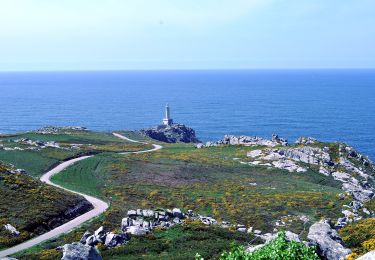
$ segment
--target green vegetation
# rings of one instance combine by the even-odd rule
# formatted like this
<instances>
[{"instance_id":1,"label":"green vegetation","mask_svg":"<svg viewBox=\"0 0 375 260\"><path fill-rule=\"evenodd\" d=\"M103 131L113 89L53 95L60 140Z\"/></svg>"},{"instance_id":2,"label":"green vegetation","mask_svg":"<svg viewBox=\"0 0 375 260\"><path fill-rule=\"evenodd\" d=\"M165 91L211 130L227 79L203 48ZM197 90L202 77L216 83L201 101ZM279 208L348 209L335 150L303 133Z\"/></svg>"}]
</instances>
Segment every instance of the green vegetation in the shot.
<instances>
[{"instance_id":1,"label":"green vegetation","mask_svg":"<svg viewBox=\"0 0 375 260\"><path fill-rule=\"evenodd\" d=\"M13 164L17 168L26 169L29 174L33 176L39 177L50 168L64 160L88 154L95 154L105 152L120 152L141 150L147 148L151 148L151 146L142 144L129 142L118 138L109 133L100 133L88 131L71 131L52 134L26 133L11 135L0 136L0 142L5 148L12 149L17 148L14 150L5 150L0 148L0 160L4 162ZM38 148L21 142L14 142L21 139L29 139L33 141L39 140L44 142L53 141L58 142L61 148L54 148L50 147L32 150L29 148ZM73 145L79 148L72 148ZM23 150L16 149L18 148Z\"/></svg>"},{"instance_id":2,"label":"green vegetation","mask_svg":"<svg viewBox=\"0 0 375 260\"><path fill-rule=\"evenodd\" d=\"M363 254L367 252L375 249L375 218L365 219L348 225L340 230L340 234L343 240L347 246L351 248L353 252L348 260L354 259Z\"/></svg>"},{"instance_id":3,"label":"green vegetation","mask_svg":"<svg viewBox=\"0 0 375 260\"><path fill-rule=\"evenodd\" d=\"M330 218L334 220L341 215L342 205L350 203L349 198L338 200L338 194L342 192L341 183L312 169L302 173L296 173L260 166L243 165L234 157L246 162L246 152L260 147L224 146L198 149L188 144L163 144L164 149L152 153L132 154L118 154L119 151L128 151L146 149L152 146L143 144L126 142L108 133L85 132L69 134L25 136L30 139L42 139L58 141L61 145L82 144L73 156L96 153L94 157L78 162L52 178L53 182L73 190L96 196L111 202L110 208L99 218L70 233L17 255L21 259L55 259L61 257L61 253L53 248L79 240L86 228L92 231L103 225L110 231L118 231L122 219L130 209L145 208L180 208L184 210L191 209L198 213L212 216L219 221L223 220L248 226L267 232L277 229L288 230L306 236L307 230L310 224L322 218ZM106 249L100 246L103 259L192 259L197 252L205 259L218 259L224 250L229 250L230 242L235 241L239 245L233 252L242 251L241 246L251 242L254 236L214 227L208 227L193 223L182 226L177 226L168 230L157 230L145 237L135 237L127 244L115 249ZM0 161L4 158L18 168L24 168L37 176L54 164L72 156L67 154L67 150L57 150L53 148L46 148L39 151L0 151ZM281 235L276 242L262 249L264 256L268 247L298 255L302 260L304 254L308 256L313 250L291 242L286 242ZM121 133L136 140L148 140L134 132ZM329 144L330 152L335 159L338 144ZM1 144L5 146L15 145L8 137L3 137ZM276 227L275 222L281 220L286 224L282 227ZM20 159L11 156L9 152L15 153ZM19 163L24 163L26 167L21 167Z\"/></svg>"},{"instance_id":4,"label":"green vegetation","mask_svg":"<svg viewBox=\"0 0 375 260\"><path fill-rule=\"evenodd\" d=\"M225 252L221 255L220 260L273 260L282 259L305 260L319 260L319 258L314 247L308 247L301 243L293 241L288 241L285 237L285 233L280 232L277 238L263 247L251 253L247 252L244 247L239 245L233 244L230 250ZM196 259L199 260L204 259L199 253Z\"/></svg>"},{"instance_id":5,"label":"green vegetation","mask_svg":"<svg viewBox=\"0 0 375 260\"><path fill-rule=\"evenodd\" d=\"M8 173L8 168L4 164L0 163L0 195L1 199L0 210L0 248L5 248L17 244L30 238L43 233L69 220L71 216L64 214L68 209L73 208L84 201L83 197L78 196L44 184L27 175L21 174L12 174ZM12 225L20 232L20 236L14 236L1 227L8 223ZM89 205L86 205L86 210L90 209Z\"/></svg>"}]
</instances>

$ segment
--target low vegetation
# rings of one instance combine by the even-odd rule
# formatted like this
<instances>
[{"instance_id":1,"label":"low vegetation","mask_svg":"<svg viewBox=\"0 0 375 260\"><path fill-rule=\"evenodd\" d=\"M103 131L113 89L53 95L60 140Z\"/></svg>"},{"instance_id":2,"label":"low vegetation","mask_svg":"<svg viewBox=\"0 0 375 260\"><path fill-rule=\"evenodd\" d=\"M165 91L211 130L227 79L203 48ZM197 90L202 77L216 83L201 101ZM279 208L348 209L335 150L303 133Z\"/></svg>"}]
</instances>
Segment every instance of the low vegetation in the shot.
<instances>
[{"instance_id":1,"label":"low vegetation","mask_svg":"<svg viewBox=\"0 0 375 260\"><path fill-rule=\"evenodd\" d=\"M289 241L285 238L285 234L282 232L280 232L277 238L263 247L250 253L246 251L244 246L233 244L232 245L230 250L225 252L220 256L220 260L263 260L282 259L305 260L319 260L319 258L314 247L310 247L306 246L302 243L293 241ZM204 260L204 257L197 253L196 260Z\"/></svg>"},{"instance_id":2,"label":"low vegetation","mask_svg":"<svg viewBox=\"0 0 375 260\"><path fill-rule=\"evenodd\" d=\"M67 221L73 217L65 213L76 206L85 202L84 198L44 184L25 174L15 174L9 173L9 167L0 162L0 195L1 199L0 210L0 248L5 248L19 243L35 236L43 233ZM17 237L2 227L6 224L10 224L16 228L20 233ZM92 205L83 205L82 210L86 211L90 209Z\"/></svg>"},{"instance_id":3,"label":"low vegetation","mask_svg":"<svg viewBox=\"0 0 375 260\"><path fill-rule=\"evenodd\" d=\"M349 259L354 259L359 256L364 254L369 251L375 250L375 218L368 218L370 219L365 219L355 223L350 224L340 230L340 234L343 240L347 246L351 248L353 252Z\"/></svg>"}]
</instances>

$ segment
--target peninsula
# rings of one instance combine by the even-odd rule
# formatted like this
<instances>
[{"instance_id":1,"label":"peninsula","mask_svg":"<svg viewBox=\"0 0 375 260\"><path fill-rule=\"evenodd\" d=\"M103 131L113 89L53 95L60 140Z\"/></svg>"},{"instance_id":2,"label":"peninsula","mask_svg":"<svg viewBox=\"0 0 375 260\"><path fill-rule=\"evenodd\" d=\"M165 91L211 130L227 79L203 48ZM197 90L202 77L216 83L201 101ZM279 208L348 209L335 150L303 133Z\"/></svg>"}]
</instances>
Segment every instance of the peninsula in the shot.
<instances>
[{"instance_id":1,"label":"peninsula","mask_svg":"<svg viewBox=\"0 0 375 260\"><path fill-rule=\"evenodd\" d=\"M48 127L28 132L0 136L0 184L1 204L0 257L11 256L17 259L89 259L149 258L180 259L222 259L234 252L258 259L270 251L282 253L289 247L309 259L339 259L346 257L353 259L372 254L375 227L374 181L375 167L369 159L351 146L340 142L328 143L309 137L301 137L293 143L276 135L269 139L253 136L239 136L227 135L221 140L203 143L198 140L193 129L173 122L168 104L162 125L138 131L94 132L82 127ZM231 241L236 241L237 246L230 248Z\"/></svg>"}]
</instances>

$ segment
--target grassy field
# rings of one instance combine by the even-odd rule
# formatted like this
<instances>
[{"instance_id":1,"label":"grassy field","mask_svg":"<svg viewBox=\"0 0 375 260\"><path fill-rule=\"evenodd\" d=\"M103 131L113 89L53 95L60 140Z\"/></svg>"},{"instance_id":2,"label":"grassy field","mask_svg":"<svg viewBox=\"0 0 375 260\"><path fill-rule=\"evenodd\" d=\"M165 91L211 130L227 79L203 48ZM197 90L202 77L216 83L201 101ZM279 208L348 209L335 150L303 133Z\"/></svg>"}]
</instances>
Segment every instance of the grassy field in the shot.
<instances>
[{"instance_id":1,"label":"grassy field","mask_svg":"<svg viewBox=\"0 0 375 260\"><path fill-rule=\"evenodd\" d=\"M50 168L62 161L75 157L87 154L95 154L105 152L115 152L134 151L141 150L145 148L151 148L151 146L129 142L118 138L109 133L99 133L88 131L72 131L68 133L63 132L55 134L25 133L12 135L0 136L0 144L7 148L13 148L18 147L25 150L5 150L0 148L0 161L13 164L17 168L26 169L29 174L36 177L40 176ZM53 141L58 142L63 149L49 147L37 150L26 150L30 145L16 143L15 141L23 138L26 138L34 141L38 140L46 142L49 141ZM71 149L71 145L79 144L79 149Z\"/></svg>"},{"instance_id":2,"label":"grassy field","mask_svg":"<svg viewBox=\"0 0 375 260\"><path fill-rule=\"evenodd\" d=\"M349 199L339 200L337 195L342 192L340 183L313 170L302 173L294 173L267 167L243 165L233 158L247 159L246 152L258 147L226 146L197 149L187 144L163 144L164 149L152 153L120 155L113 151L103 152L76 164L53 177L53 181L68 188L96 196L111 202L111 206L101 218L87 224L84 229L80 229L17 256L21 259L39 259L42 255L47 259L53 259L61 253L53 249L56 246L79 240L85 229L94 230L103 224L109 230L118 230L122 219L129 209L144 208L171 208L178 207L184 210L191 209L198 213L212 216L218 219L251 226L264 232L274 231L276 220L283 220L286 224L278 230L290 230L305 236L309 225L325 216L334 220L341 214L342 205L350 203ZM149 236L132 240L129 244L116 249L102 250L103 259L177 259L177 253L185 249L180 259L193 259L196 252L207 258L217 256L222 250L228 249L231 239L243 244L252 239L251 235L238 236L232 232L199 226L189 225L184 227L177 227L166 232L158 231ZM125 135L135 139L144 140L135 133Z\"/></svg>"}]
</instances>

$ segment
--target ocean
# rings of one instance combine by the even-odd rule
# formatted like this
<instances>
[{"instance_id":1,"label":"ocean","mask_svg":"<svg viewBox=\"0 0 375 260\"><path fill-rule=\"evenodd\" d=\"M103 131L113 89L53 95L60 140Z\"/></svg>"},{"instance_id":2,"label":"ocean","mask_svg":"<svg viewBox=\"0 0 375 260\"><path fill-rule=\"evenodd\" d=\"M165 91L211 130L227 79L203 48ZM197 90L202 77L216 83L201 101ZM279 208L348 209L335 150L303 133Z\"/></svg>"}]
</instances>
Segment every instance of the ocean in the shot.
<instances>
[{"instance_id":1,"label":"ocean","mask_svg":"<svg viewBox=\"0 0 375 260\"><path fill-rule=\"evenodd\" d=\"M270 138L273 132L293 142L300 136L311 136L324 141L342 141L348 143L375 160L375 70L213 70L211 71L104 71L80 72L0 72L0 133L11 133L34 129L49 125L63 126L68 125L84 126L93 130L108 131L122 129L139 129L160 124L163 117L165 104L170 103L172 119L176 122L185 124L195 129L198 137L204 141L221 139L225 134L244 135L254 135Z\"/></svg>"}]
</instances>

